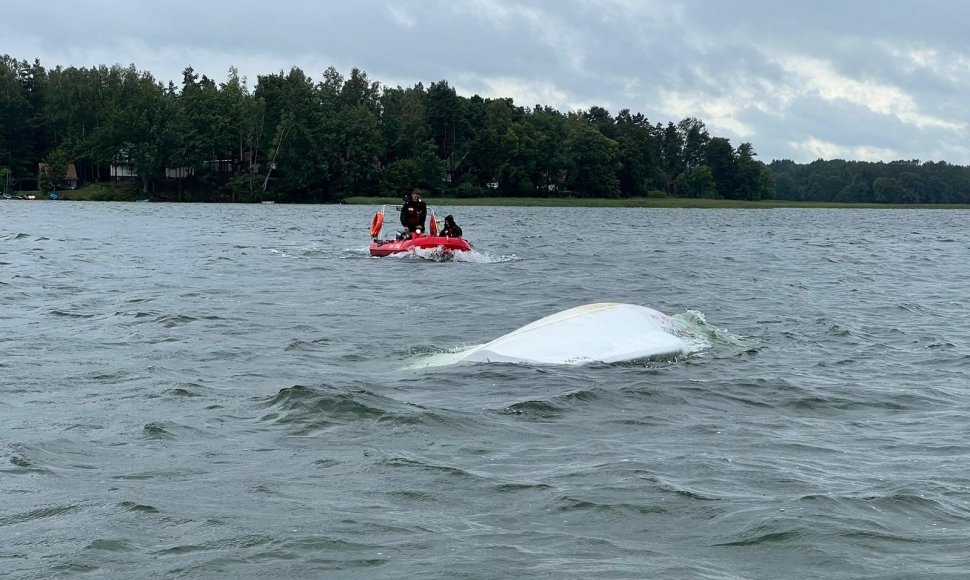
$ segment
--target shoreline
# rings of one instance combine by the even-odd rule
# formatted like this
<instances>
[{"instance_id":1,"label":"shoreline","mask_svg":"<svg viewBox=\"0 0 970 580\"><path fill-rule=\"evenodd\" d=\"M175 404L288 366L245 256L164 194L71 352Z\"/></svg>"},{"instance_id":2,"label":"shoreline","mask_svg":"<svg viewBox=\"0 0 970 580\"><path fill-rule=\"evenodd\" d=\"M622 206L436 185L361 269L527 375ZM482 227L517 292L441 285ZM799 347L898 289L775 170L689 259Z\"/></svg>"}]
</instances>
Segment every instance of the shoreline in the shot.
<instances>
[{"instance_id":1,"label":"shoreline","mask_svg":"<svg viewBox=\"0 0 970 580\"><path fill-rule=\"evenodd\" d=\"M614 199L566 197L485 197L462 198L430 195L424 199L436 205L464 206L529 207L644 208L719 209L963 209L970 209L970 204L895 204L820 202L779 200L775 199L756 201L698 198L679 198L659 197ZM60 201L114 201L125 202L146 201L146 195L128 188L102 184L98 184L60 192ZM398 205L402 199L397 196L349 196L335 203L378 206L385 205ZM5 201L50 201L48 196L35 191L23 191L18 194L36 194L36 200L0 200ZM171 202L176 203L200 203L196 202ZM208 202L213 203L234 203L230 202Z\"/></svg>"},{"instance_id":2,"label":"shoreline","mask_svg":"<svg viewBox=\"0 0 970 580\"><path fill-rule=\"evenodd\" d=\"M552 207L651 208L716 209L789 209L793 208L814 209L970 209L970 204L889 204L867 203L809 202L778 200L747 201L739 200L687 198L639 198L617 199L583 198L517 198L513 197L463 198L424 196L425 201L437 205L462 206ZM342 203L354 205L396 205L402 201L397 197L375 197L353 196L344 199Z\"/></svg>"}]
</instances>

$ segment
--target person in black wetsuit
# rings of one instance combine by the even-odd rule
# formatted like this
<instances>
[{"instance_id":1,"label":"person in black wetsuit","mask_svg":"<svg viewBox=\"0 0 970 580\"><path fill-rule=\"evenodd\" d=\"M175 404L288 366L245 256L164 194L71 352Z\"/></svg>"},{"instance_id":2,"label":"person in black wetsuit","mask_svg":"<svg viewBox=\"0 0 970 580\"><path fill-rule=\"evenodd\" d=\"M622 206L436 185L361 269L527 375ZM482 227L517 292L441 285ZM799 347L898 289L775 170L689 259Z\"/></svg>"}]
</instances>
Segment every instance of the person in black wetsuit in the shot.
<instances>
[{"instance_id":1,"label":"person in black wetsuit","mask_svg":"<svg viewBox=\"0 0 970 580\"><path fill-rule=\"evenodd\" d=\"M410 199L406 197L402 206L400 219L402 225L408 229L412 233L425 231L425 222L427 214L427 208L426 204L421 198L420 190L416 189L411 192Z\"/></svg>"},{"instance_id":2,"label":"person in black wetsuit","mask_svg":"<svg viewBox=\"0 0 970 580\"><path fill-rule=\"evenodd\" d=\"M462 237L462 229L455 221L452 215L447 215L444 220L444 226L439 235L445 237L451 237L458 238Z\"/></svg>"}]
</instances>

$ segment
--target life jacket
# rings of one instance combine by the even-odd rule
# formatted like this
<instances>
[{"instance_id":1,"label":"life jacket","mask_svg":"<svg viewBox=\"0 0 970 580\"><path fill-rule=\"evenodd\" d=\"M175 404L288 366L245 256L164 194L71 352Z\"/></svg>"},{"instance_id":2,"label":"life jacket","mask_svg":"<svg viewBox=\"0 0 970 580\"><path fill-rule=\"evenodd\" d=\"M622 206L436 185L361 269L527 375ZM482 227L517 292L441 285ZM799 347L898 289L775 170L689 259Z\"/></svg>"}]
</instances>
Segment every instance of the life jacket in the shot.
<instances>
[{"instance_id":1,"label":"life jacket","mask_svg":"<svg viewBox=\"0 0 970 580\"><path fill-rule=\"evenodd\" d=\"M424 218L426 215L426 205L422 200L416 201L411 201L404 204L402 208L402 225L414 228L413 227L421 225L423 226Z\"/></svg>"}]
</instances>

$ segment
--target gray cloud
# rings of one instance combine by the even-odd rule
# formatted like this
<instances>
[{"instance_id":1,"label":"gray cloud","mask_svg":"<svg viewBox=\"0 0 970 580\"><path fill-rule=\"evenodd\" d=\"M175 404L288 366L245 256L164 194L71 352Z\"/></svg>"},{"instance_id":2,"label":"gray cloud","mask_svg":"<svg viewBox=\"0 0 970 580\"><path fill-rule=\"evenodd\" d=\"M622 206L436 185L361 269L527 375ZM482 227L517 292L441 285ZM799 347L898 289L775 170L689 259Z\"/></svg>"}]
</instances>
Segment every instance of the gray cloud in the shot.
<instances>
[{"instance_id":1,"label":"gray cloud","mask_svg":"<svg viewBox=\"0 0 970 580\"><path fill-rule=\"evenodd\" d=\"M600 105L615 114L625 107L663 124L689 116L703 119L712 134L752 143L762 160L787 158L806 163L817 158L942 160L970 165L966 143L970 117L963 100L970 85L970 53L963 39L970 16L970 5L942 1L889 3L868 0L795 3L760 0L742 2L633 0L340 0L311 4L293 1L216 3L183 0L155 3L91 0L84 2L15 0L3 9L13 25L6 27L3 51L18 59L39 59L46 67L130 64L178 85L184 67L221 81L232 65L254 85L258 76L298 66L316 80L331 64L346 75L353 66L363 69L371 79L395 87L446 80L463 94L514 98L519 105L549 105L564 111Z\"/></svg>"}]
</instances>

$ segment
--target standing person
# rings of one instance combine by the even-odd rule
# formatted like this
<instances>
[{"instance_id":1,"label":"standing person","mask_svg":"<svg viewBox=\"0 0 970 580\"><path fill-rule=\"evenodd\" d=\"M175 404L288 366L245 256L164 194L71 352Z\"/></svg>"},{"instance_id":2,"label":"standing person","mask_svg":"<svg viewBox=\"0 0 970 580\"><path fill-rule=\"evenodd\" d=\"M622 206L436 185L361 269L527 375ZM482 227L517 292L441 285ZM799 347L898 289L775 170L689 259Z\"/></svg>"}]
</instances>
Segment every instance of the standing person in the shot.
<instances>
[{"instance_id":1,"label":"standing person","mask_svg":"<svg viewBox=\"0 0 970 580\"><path fill-rule=\"evenodd\" d=\"M444 226L440 234L442 237L453 237L458 238L462 237L462 229L454 220L453 215L447 215L444 220Z\"/></svg>"},{"instance_id":2,"label":"standing person","mask_svg":"<svg viewBox=\"0 0 970 580\"><path fill-rule=\"evenodd\" d=\"M420 190L414 189L411 194L410 199L405 199L401 209L400 223L407 228L411 232L423 232L425 228L425 223L427 212L427 208L426 204L421 198Z\"/></svg>"}]
</instances>

